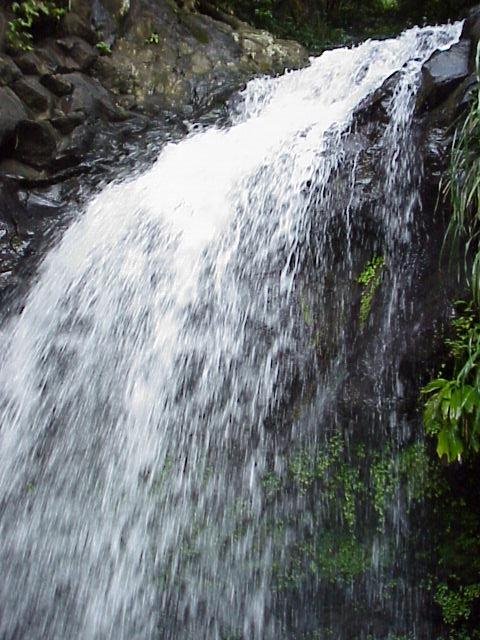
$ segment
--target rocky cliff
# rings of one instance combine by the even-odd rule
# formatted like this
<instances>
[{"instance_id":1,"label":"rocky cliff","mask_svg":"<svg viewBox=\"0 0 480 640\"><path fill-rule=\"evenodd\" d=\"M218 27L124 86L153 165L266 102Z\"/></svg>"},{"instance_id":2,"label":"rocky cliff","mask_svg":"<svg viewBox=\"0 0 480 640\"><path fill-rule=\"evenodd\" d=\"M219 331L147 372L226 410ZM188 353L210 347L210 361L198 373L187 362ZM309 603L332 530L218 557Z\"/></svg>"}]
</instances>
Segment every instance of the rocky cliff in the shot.
<instances>
[{"instance_id":1,"label":"rocky cliff","mask_svg":"<svg viewBox=\"0 0 480 640\"><path fill-rule=\"evenodd\" d=\"M28 254L35 253L41 236L52 237L51 228L65 201L64 193L78 192L79 185L71 177L84 173L101 173L114 158L144 144L148 130L163 128L163 136L172 135L175 127L224 102L230 94L256 75L279 73L308 64L307 51L296 42L276 39L267 32L258 30L204 3L198 9L170 0L73 0L60 20L35 20L29 32L33 39L23 49L12 40L10 23L19 15L12 12L12 3L4 0L0 5L0 291L13 286L18 270Z\"/></svg>"}]
</instances>

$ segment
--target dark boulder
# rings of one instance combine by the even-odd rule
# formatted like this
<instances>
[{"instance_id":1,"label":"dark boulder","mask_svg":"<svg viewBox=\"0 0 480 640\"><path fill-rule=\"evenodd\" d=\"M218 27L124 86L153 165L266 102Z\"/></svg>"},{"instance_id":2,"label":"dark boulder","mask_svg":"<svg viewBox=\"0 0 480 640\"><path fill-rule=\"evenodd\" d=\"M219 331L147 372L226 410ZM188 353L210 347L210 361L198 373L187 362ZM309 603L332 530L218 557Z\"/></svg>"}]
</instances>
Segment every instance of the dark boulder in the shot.
<instances>
[{"instance_id":1,"label":"dark boulder","mask_svg":"<svg viewBox=\"0 0 480 640\"><path fill-rule=\"evenodd\" d=\"M15 82L13 86L13 89L19 98L32 110L39 113L44 113L50 108L53 102L53 96L40 82L38 78L33 76L24 77Z\"/></svg>"},{"instance_id":2,"label":"dark boulder","mask_svg":"<svg viewBox=\"0 0 480 640\"><path fill-rule=\"evenodd\" d=\"M116 105L115 97L101 85L99 81L81 73L73 73L64 75L64 80L70 83L73 87L73 93L62 100L62 106L65 113L69 114L77 112L84 112L89 116L97 117L101 116L114 121L123 119L125 116L124 111Z\"/></svg>"},{"instance_id":3,"label":"dark boulder","mask_svg":"<svg viewBox=\"0 0 480 640\"><path fill-rule=\"evenodd\" d=\"M467 39L471 40L472 46L472 52L474 57L476 51L477 45L480 39L480 5L479 5L471 9L464 23L462 34L462 39Z\"/></svg>"},{"instance_id":4,"label":"dark boulder","mask_svg":"<svg viewBox=\"0 0 480 640\"><path fill-rule=\"evenodd\" d=\"M91 46L81 38L74 36L70 36L56 41L57 43L69 56L72 59L77 63L81 71L87 71L94 63L99 54L98 51Z\"/></svg>"},{"instance_id":5,"label":"dark boulder","mask_svg":"<svg viewBox=\"0 0 480 640\"><path fill-rule=\"evenodd\" d=\"M52 158L55 154L59 143L59 136L52 125L47 121L22 120L17 126L15 133L16 135L16 143L15 154L16 158L25 163L32 166L42 168L47 167L51 164Z\"/></svg>"},{"instance_id":6,"label":"dark boulder","mask_svg":"<svg viewBox=\"0 0 480 640\"><path fill-rule=\"evenodd\" d=\"M20 161L10 158L0 162L0 178L7 179L13 179L17 181L39 182L46 179L46 172L38 170Z\"/></svg>"},{"instance_id":7,"label":"dark boulder","mask_svg":"<svg viewBox=\"0 0 480 640\"><path fill-rule=\"evenodd\" d=\"M7 23L6 17L0 11L0 51L4 50L6 45Z\"/></svg>"},{"instance_id":8,"label":"dark boulder","mask_svg":"<svg viewBox=\"0 0 480 640\"><path fill-rule=\"evenodd\" d=\"M94 46L98 40L98 37L91 25L90 22L85 19L78 14L70 10L63 19L63 29L66 35L80 37Z\"/></svg>"},{"instance_id":9,"label":"dark boulder","mask_svg":"<svg viewBox=\"0 0 480 640\"><path fill-rule=\"evenodd\" d=\"M87 124L83 123L76 126L68 136L62 138L56 149L55 155L53 162L55 169L63 169L74 165L78 165L92 145L95 135L95 129Z\"/></svg>"},{"instance_id":10,"label":"dark boulder","mask_svg":"<svg viewBox=\"0 0 480 640\"><path fill-rule=\"evenodd\" d=\"M36 52L47 64L51 73L68 73L78 71L80 70L80 65L69 55L53 40L47 40L42 46L37 48Z\"/></svg>"},{"instance_id":11,"label":"dark boulder","mask_svg":"<svg viewBox=\"0 0 480 640\"><path fill-rule=\"evenodd\" d=\"M21 70L18 67L9 56L0 53L0 86L6 86L10 85L22 76Z\"/></svg>"},{"instance_id":12,"label":"dark boulder","mask_svg":"<svg viewBox=\"0 0 480 640\"><path fill-rule=\"evenodd\" d=\"M50 121L55 128L61 133L65 135L70 133L85 120L85 115L82 111L78 111L68 115L61 114L57 115L50 119Z\"/></svg>"},{"instance_id":13,"label":"dark boulder","mask_svg":"<svg viewBox=\"0 0 480 640\"><path fill-rule=\"evenodd\" d=\"M45 75L39 80L46 88L57 96L61 97L69 94L73 92L73 87L72 83L65 79L64 75L57 74Z\"/></svg>"},{"instance_id":14,"label":"dark boulder","mask_svg":"<svg viewBox=\"0 0 480 640\"><path fill-rule=\"evenodd\" d=\"M422 86L417 103L419 110L426 108L430 109L440 104L470 73L470 60L471 44L470 40L461 40L453 45L447 50L435 52L424 65L422 69Z\"/></svg>"},{"instance_id":15,"label":"dark boulder","mask_svg":"<svg viewBox=\"0 0 480 640\"><path fill-rule=\"evenodd\" d=\"M52 71L52 67L46 60L41 58L40 56L33 52L27 52L15 58L15 62L22 72L27 75L43 75Z\"/></svg>"},{"instance_id":16,"label":"dark boulder","mask_svg":"<svg viewBox=\"0 0 480 640\"><path fill-rule=\"evenodd\" d=\"M20 121L28 117L26 109L24 105L11 89L5 87L0 89L0 146L2 146L7 139L14 131Z\"/></svg>"}]
</instances>

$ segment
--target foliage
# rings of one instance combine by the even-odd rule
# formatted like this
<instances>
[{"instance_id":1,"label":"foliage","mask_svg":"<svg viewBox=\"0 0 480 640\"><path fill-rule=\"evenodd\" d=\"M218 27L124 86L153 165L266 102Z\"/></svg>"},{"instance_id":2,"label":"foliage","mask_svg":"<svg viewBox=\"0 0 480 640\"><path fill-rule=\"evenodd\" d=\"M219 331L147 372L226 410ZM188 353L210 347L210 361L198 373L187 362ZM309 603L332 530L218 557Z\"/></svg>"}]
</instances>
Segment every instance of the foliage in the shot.
<instances>
[{"instance_id":1,"label":"foliage","mask_svg":"<svg viewBox=\"0 0 480 640\"><path fill-rule=\"evenodd\" d=\"M469 0L363 0L361 6L354 0L217 0L214 5L228 13L232 13L257 27L267 29L278 36L292 38L302 43L313 53L317 54L332 46L348 45L368 37L381 37L393 35L410 25L425 22L443 22L463 16L466 9L469 5Z\"/></svg>"},{"instance_id":2,"label":"foliage","mask_svg":"<svg viewBox=\"0 0 480 640\"><path fill-rule=\"evenodd\" d=\"M286 566L275 564L273 568L277 590L297 589L307 576L321 577L331 583L341 583L350 582L366 571L368 564L368 553L366 548L356 540L354 536L335 533L331 531L326 531L309 541L295 546L290 563Z\"/></svg>"},{"instance_id":3,"label":"foliage","mask_svg":"<svg viewBox=\"0 0 480 640\"><path fill-rule=\"evenodd\" d=\"M452 213L447 234L447 238L458 251L459 244L464 243L466 261L473 260L469 275L473 299L477 306L480 304L480 246L479 242L480 232L480 155L479 151L480 135L480 83L474 91L470 107L464 122L456 131L452 147L450 166L444 185L444 192L450 199L452 206ZM479 76L480 52L480 46L477 51L476 63L477 77Z\"/></svg>"},{"instance_id":4,"label":"foliage","mask_svg":"<svg viewBox=\"0 0 480 640\"><path fill-rule=\"evenodd\" d=\"M476 453L480 450L480 319L478 315L480 300L480 157L479 149L480 135L480 84L475 93L463 125L458 128L453 141L450 166L444 186L445 194L451 199L452 213L446 237L455 249L464 244L468 279L471 285L472 299L471 304L461 303L464 307L452 324L453 336L446 341L453 363L453 375L449 377L440 377L432 381L421 390L426 397L424 419L426 431L437 439L437 452L440 457L445 456L448 462L460 461L465 454ZM476 65L478 77L480 46L477 51Z\"/></svg>"},{"instance_id":5,"label":"foliage","mask_svg":"<svg viewBox=\"0 0 480 640\"><path fill-rule=\"evenodd\" d=\"M472 94L470 106L463 122L456 131L452 147L450 166L443 184L444 195L451 201L452 213L445 240L451 246L454 257L463 254L463 263L467 279L471 288L471 302L456 302L456 314L451 324L450 334L445 341L449 357L441 375L423 388L422 393L425 398L424 422L427 433L436 438L437 454L449 462L462 461L463 465L455 471L460 477L452 476L449 483L453 485L453 497L448 500L443 496L438 511L443 522L439 526L441 540L437 547L439 557L437 568L444 576L435 579L434 600L441 610L444 623L448 628L449 640L472 640L480 637L474 619L480 609L480 586L478 492L478 453L480 449L480 170L480 91L477 85ZM477 77L479 74L479 51L477 51Z\"/></svg>"},{"instance_id":6,"label":"foliage","mask_svg":"<svg viewBox=\"0 0 480 640\"><path fill-rule=\"evenodd\" d=\"M112 51L110 45L104 41L101 41L96 44L96 47L99 51L101 55L111 55Z\"/></svg>"},{"instance_id":7,"label":"foliage","mask_svg":"<svg viewBox=\"0 0 480 640\"><path fill-rule=\"evenodd\" d=\"M436 588L434 596L435 602L441 607L443 619L446 624L450 626L455 624L460 621L467 621L471 614L473 601L480 598L480 583L465 586L461 586L456 589L451 588L445 583L440 583Z\"/></svg>"},{"instance_id":8,"label":"foliage","mask_svg":"<svg viewBox=\"0 0 480 640\"><path fill-rule=\"evenodd\" d=\"M58 21L65 15L66 11L51 0L25 0L21 3L15 2L11 5L16 17L8 23L7 40L9 46L14 50L29 51L33 50L33 36L32 29L37 21L44 19Z\"/></svg>"},{"instance_id":9,"label":"foliage","mask_svg":"<svg viewBox=\"0 0 480 640\"><path fill-rule=\"evenodd\" d=\"M363 326L369 318L374 295L381 282L382 274L385 263L383 256L376 256L366 264L361 274L358 276L357 281L362 287L362 292L360 302L360 312L359 316L361 325Z\"/></svg>"},{"instance_id":10,"label":"foliage","mask_svg":"<svg viewBox=\"0 0 480 640\"><path fill-rule=\"evenodd\" d=\"M160 36L158 33L154 32L152 32L149 37L145 39L145 43L147 44L151 44L158 45L160 42Z\"/></svg>"},{"instance_id":11,"label":"foliage","mask_svg":"<svg viewBox=\"0 0 480 640\"><path fill-rule=\"evenodd\" d=\"M447 342L454 365L452 378L440 377L432 381L422 389L422 394L427 397L424 410L424 425L428 434L437 437L437 452L440 458L445 456L448 462L456 460L460 461L467 452L477 453L480 449L480 325L472 304L463 303L464 309L452 323L453 335Z\"/></svg>"},{"instance_id":12,"label":"foliage","mask_svg":"<svg viewBox=\"0 0 480 640\"><path fill-rule=\"evenodd\" d=\"M398 481L395 475L394 458L387 456L377 456L372 466L371 471L373 486L373 503L375 511L378 517L378 527L381 531L385 524L385 517L387 505L393 496Z\"/></svg>"}]
</instances>

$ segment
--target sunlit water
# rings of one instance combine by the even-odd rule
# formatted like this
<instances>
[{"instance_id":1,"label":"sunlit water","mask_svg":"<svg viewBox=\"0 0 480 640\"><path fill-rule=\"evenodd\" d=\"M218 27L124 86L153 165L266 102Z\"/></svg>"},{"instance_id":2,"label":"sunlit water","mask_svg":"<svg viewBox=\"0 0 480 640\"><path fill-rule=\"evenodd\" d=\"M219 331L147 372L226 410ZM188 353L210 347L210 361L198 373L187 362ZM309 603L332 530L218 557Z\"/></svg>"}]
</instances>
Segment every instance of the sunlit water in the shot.
<instances>
[{"instance_id":1,"label":"sunlit water","mask_svg":"<svg viewBox=\"0 0 480 640\"><path fill-rule=\"evenodd\" d=\"M166 145L149 171L105 188L90 204L47 257L22 313L3 329L4 357L0 372L1 429L0 434L0 639L117 639L274 640L287 637L283 619L273 607L272 585L273 539L263 528L264 496L261 480L267 468L267 456L276 456L276 438L266 426L288 393L299 359L297 283L305 250L318 244L318 269L329 269L322 261L322 237L312 237L312 216L330 215L321 205L331 177L345 161L345 142L356 106L394 72L402 73L389 107L391 121L385 132L386 204L403 200L395 190L409 164L402 142L408 134L420 66L435 49L448 46L459 37L459 25L410 31L398 38L325 53L307 68L278 78L253 80L247 87L228 128L195 131L180 143ZM401 233L407 241L414 196L390 220L392 242ZM330 387L321 388L316 403L335 389L335 379ZM347 346L340 344L334 362L340 363ZM392 293L391 316L398 301Z\"/></svg>"}]
</instances>

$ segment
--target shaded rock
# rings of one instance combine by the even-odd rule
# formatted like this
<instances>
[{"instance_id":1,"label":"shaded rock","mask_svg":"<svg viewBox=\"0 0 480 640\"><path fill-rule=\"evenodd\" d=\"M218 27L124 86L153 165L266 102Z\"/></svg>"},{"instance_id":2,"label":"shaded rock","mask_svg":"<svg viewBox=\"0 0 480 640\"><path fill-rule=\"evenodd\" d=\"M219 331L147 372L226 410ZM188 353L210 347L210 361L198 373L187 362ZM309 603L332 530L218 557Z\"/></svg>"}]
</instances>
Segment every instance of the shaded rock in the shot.
<instances>
[{"instance_id":1,"label":"shaded rock","mask_svg":"<svg viewBox=\"0 0 480 640\"><path fill-rule=\"evenodd\" d=\"M472 50L472 56L474 60L476 51L477 45L480 39L480 4L470 10L464 23L461 37L463 39L467 39L471 40Z\"/></svg>"},{"instance_id":2,"label":"shaded rock","mask_svg":"<svg viewBox=\"0 0 480 640\"><path fill-rule=\"evenodd\" d=\"M55 117L50 119L50 121L55 128L63 134L66 135L70 133L85 120L85 115L82 111L78 111L68 115L59 115Z\"/></svg>"},{"instance_id":3,"label":"shaded rock","mask_svg":"<svg viewBox=\"0 0 480 640\"><path fill-rule=\"evenodd\" d=\"M51 75L44 75L40 80L43 86L44 86L50 91L59 97L63 96L68 95L73 91L73 86L63 75L57 74Z\"/></svg>"},{"instance_id":4,"label":"shaded rock","mask_svg":"<svg viewBox=\"0 0 480 640\"><path fill-rule=\"evenodd\" d=\"M85 71L89 69L93 64L98 56L98 51L92 47L82 39L75 36L69 36L59 40L57 40L57 44L78 64L80 70Z\"/></svg>"},{"instance_id":5,"label":"shaded rock","mask_svg":"<svg viewBox=\"0 0 480 640\"><path fill-rule=\"evenodd\" d=\"M427 128L431 130L437 127L445 127L456 121L460 116L469 106L471 102L473 92L474 92L478 83L476 73L472 73L464 79L458 87L448 96L446 100L433 110L429 111L427 115L429 124ZM442 153L445 157L448 156L447 150L443 150Z\"/></svg>"},{"instance_id":6,"label":"shaded rock","mask_svg":"<svg viewBox=\"0 0 480 640\"><path fill-rule=\"evenodd\" d=\"M4 50L6 46L7 22L6 17L2 14L4 13L0 13L0 51Z\"/></svg>"},{"instance_id":7,"label":"shaded rock","mask_svg":"<svg viewBox=\"0 0 480 640\"><path fill-rule=\"evenodd\" d=\"M63 29L66 35L79 37L85 40L94 46L98 40L98 37L91 25L89 21L72 11L68 11L63 20Z\"/></svg>"},{"instance_id":8,"label":"shaded rock","mask_svg":"<svg viewBox=\"0 0 480 640\"><path fill-rule=\"evenodd\" d=\"M31 76L29 77L23 77L14 83L13 88L18 97L31 109L37 112L47 112L53 101L53 96L40 82L36 77Z\"/></svg>"},{"instance_id":9,"label":"shaded rock","mask_svg":"<svg viewBox=\"0 0 480 640\"><path fill-rule=\"evenodd\" d=\"M20 121L28 117L28 115L24 105L11 89L4 87L6 88L0 88L0 145L3 145L5 141L14 131Z\"/></svg>"},{"instance_id":10,"label":"shaded rock","mask_svg":"<svg viewBox=\"0 0 480 640\"><path fill-rule=\"evenodd\" d=\"M80 111L92 116L103 116L113 121L121 120L126 117L126 112L116 105L113 95L101 85L99 81L80 73L65 74L64 79L73 85L73 93L63 99L62 104L65 113L70 114Z\"/></svg>"},{"instance_id":11,"label":"shaded rock","mask_svg":"<svg viewBox=\"0 0 480 640\"><path fill-rule=\"evenodd\" d=\"M469 40L463 40L451 46L448 50L435 52L422 67L422 86L417 103L417 108L427 107L431 108L441 103L455 87L459 85L469 74L471 44Z\"/></svg>"},{"instance_id":12,"label":"shaded rock","mask_svg":"<svg viewBox=\"0 0 480 640\"><path fill-rule=\"evenodd\" d=\"M25 180L29 182L37 182L45 179L46 175L45 171L40 171L24 163L14 159L7 159L0 162L0 177L18 180Z\"/></svg>"},{"instance_id":13,"label":"shaded rock","mask_svg":"<svg viewBox=\"0 0 480 640\"><path fill-rule=\"evenodd\" d=\"M41 47L37 48L36 53L49 65L50 73L67 73L80 70L80 65L63 50L53 41L48 41Z\"/></svg>"},{"instance_id":14,"label":"shaded rock","mask_svg":"<svg viewBox=\"0 0 480 640\"><path fill-rule=\"evenodd\" d=\"M91 146L95 135L94 129L86 124L82 124L73 129L70 135L61 140L56 149L54 160L55 168L62 169L79 163Z\"/></svg>"},{"instance_id":15,"label":"shaded rock","mask_svg":"<svg viewBox=\"0 0 480 640\"><path fill-rule=\"evenodd\" d=\"M50 65L47 62L34 52L27 52L15 58L15 62L24 74L29 75L41 75L49 73L52 70Z\"/></svg>"},{"instance_id":16,"label":"shaded rock","mask_svg":"<svg viewBox=\"0 0 480 640\"><path fill-rule=\"evenodd\" d=\"M59 140L59 136L51 124L47 121L22 120L17 126L16 131L16 141L15 156L24 163L41 168L49 166L58 146Z\"/></svg>"},{"instance_id":17,"label":"shaded rock","mask_svg":"<svg viewBox=\"0 0 480 640\"><path fill-rule=\"evenodd\" d=\"M10 85L18 79L21 78L22 74L20 70L10 57L4 54L0 54L0 86Z\"/></svg>"}]
</instances>

